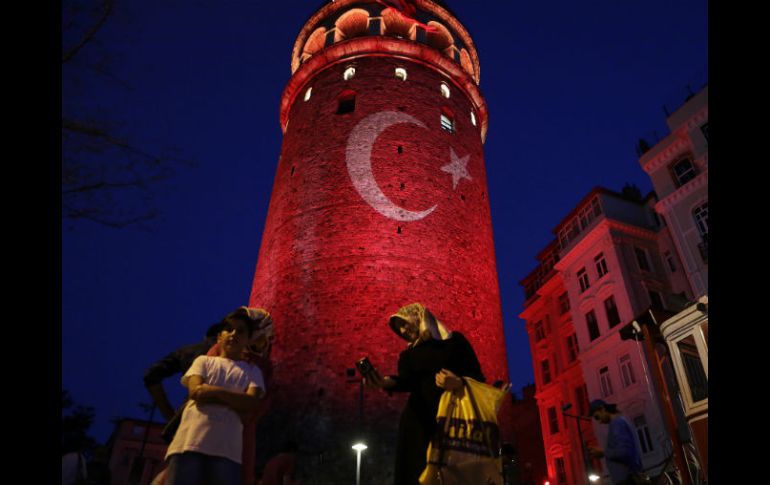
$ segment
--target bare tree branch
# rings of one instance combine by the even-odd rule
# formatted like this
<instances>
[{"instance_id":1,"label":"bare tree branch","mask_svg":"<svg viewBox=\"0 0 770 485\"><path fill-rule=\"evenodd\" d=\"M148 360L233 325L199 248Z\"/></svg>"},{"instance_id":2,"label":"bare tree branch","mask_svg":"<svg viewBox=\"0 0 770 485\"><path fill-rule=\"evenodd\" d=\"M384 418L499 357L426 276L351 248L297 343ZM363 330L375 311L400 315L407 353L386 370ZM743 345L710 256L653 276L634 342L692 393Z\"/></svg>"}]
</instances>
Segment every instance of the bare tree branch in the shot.
<instances>
[{"instance_id":1,"label":"bare tree branch","mask_svg":"<svg viewBox=\"0 0 770 485\"><path fill-rule=\"evenodd\" d=\"M88 30L76 45L62 56L62 63L65 63L71 60L84 46L90 42L106 21L110 14L114 5L114 0L105 0L104 5L104 9L101 16L89 31Z\"/></svg>"}]
</instances>

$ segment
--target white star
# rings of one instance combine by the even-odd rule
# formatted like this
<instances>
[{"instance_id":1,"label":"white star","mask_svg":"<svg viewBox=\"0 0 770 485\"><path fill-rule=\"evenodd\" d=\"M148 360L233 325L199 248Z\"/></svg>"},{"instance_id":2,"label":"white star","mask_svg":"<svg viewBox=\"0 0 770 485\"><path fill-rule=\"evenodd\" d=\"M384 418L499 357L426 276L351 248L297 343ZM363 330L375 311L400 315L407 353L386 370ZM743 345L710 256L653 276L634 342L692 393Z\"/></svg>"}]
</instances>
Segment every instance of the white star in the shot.
<instances>
[{"instance_id":1,"label":"white star","mask_svg":"<svg viewBox=\"0 0 770 485\"><path fill-rule=\"evenodd\" d=\"M469 154L464 157L459 158L451 146L450 149L451 162L440 169L443 171L452 174L453 184L453 189L455 189L460 180L463 178L470 180L472 179L467 170L467 164L471 155Z\"/></svg>"}]
</instances>

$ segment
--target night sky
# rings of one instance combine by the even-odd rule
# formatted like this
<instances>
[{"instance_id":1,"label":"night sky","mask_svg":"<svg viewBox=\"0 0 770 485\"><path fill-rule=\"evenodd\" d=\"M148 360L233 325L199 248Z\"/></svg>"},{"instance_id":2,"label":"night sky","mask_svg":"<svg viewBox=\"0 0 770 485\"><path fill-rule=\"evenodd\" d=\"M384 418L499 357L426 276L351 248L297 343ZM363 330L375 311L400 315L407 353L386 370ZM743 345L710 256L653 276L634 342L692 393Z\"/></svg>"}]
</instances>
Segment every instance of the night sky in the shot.
<instances>
[{"instance_id":1,"label":"night sky","mask_svg":"<svg viewBox=\"0 0 770 485\"><path fill-rule=\"evenodd\" d=\"M96 418L91 434L101 442L110 436L114 416L146 417L138 403L151 401L142 383L143 371L154 361L180 345L200 340L208 326L248 299L281 143L278 115L280 95L290 75L290 50L303 23L325 2L292 0L276 2L236 0L121 1L92 44L86 45L76 62L63 66L62 97L64 112L109 121L115 134L150 153L168 153L196 164L173 163L174 174L149 186L157 218L119 230L84 220L62 220L62 385L79 404L95 406ZM636 184L645 195L653 186L639 166L634 147L639 138L667 135L663 105L676 107L685 99L688 83L695 91L708 79L707 2L700 0L621 2L608 0L523 2L486 0L447 2L474 39L481 60L481 89L491 112L485 155L511 381L517 391L534 380L526 332L518 315L523 309L523 290L517 283L536 266L535 255L553 238L552 229L596 185L618 191L627 183ZM181 402L183 390L177 381L164 384L175 405ZM132 196L118 196L116 203L130 202Z\"/></svg>"}]
</instances>

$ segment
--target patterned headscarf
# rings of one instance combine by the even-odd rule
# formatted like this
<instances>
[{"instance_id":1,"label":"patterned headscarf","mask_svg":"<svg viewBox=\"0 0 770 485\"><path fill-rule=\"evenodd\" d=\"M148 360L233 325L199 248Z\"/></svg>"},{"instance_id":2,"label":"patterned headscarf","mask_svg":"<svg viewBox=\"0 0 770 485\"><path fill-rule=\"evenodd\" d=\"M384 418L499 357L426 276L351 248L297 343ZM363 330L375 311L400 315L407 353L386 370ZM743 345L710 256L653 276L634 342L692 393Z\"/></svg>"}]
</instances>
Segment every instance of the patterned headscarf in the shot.
<instances>
[{"instance_id":1,"label":"patterned headscarf","mask_svg":"<svg viewBox=\"0 0 770 485\"><path fill-rule=\"evenodd\" d=\"M242 306L235 310L232 315L242 316L247 318L253 322L254 326L248 347L249 351L266 358L268 357L273 337L273 320L269 313L265 309ZM266 345L259 350L256 346L256 342L262 337L266 338Z\"/></svg>"},{"instance_id":2,"label":"patterned headscarf","mask_svg":"<svg viewBox=\"0 0 770 485\"><path fill-rule=\"evenodd\" d=\"M414 303L400 308L397 313L393 314L389 320L389 326L398 336L408 341L406 337L402 335L399 330L404 322L409 322L418 326L419 330L419 337L413 342L409 342L409 348L418 345L429 338L437 340L445 340L451 337L452 333L439 321L435 317L429 310L419 303Z\"/></svg>"}]
</instances>

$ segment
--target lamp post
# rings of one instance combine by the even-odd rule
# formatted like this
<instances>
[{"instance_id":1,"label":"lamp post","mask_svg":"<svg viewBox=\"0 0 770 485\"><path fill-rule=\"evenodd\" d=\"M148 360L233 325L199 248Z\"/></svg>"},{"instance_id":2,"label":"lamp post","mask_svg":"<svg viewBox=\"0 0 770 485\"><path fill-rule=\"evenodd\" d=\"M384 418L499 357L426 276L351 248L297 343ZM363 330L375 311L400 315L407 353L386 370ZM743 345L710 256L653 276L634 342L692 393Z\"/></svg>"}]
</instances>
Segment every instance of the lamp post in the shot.
<instances>
[{"instance_id":1,"label":"lamp post","mask_svg":"<svg viewBox=\"0 0 770 485\"><path fill-rule=\"evenodd\" d=\"M580 425L580 420L591 421L589 418L565 412L572 408L571 403L567 403L561 407L563 416L572 417L576 419L576 423L579 439L581 446L581 451L582 459L587 477L590 482L595 482L599 477L594 474L591 469L586 452L586 448L582 434L582 429Z\"/></svg>"},{"instance_id":2,"label":"lamp post","mask_svg":"<svg viewBox=\"0 0 770 485\"><path fill-rule=\"evenodd\" d=\"M356 451L357 455L356 478L356 485L360 485L360 477L361 459L361 455L362 451L366 450L367 446L362 443L356 443L351 447Z\"/></svg>"}]
</instances>

